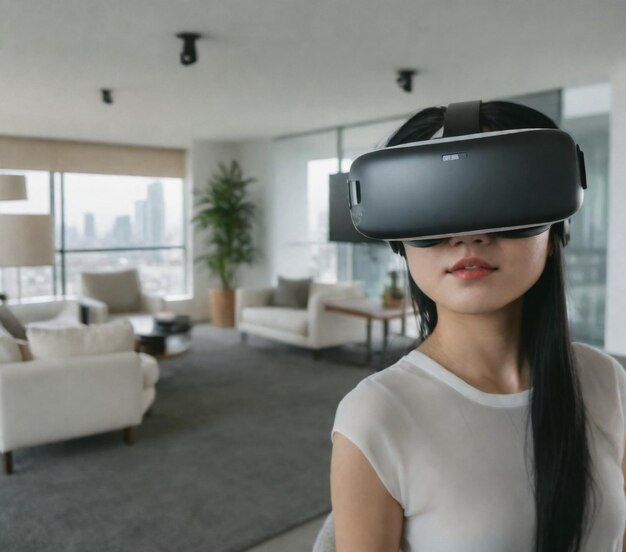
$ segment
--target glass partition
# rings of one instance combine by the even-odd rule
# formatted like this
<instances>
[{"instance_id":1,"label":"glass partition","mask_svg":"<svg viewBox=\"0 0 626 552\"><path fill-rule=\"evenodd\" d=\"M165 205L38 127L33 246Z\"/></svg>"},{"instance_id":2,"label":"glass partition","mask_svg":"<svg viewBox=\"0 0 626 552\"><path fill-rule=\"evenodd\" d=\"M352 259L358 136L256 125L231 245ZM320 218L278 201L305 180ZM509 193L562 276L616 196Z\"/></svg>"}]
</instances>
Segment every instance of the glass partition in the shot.
<instances>
[{"instance_id":1,"label":"glass partition","mask_svg":"<svg viewBox=\"0 0 626 552\"><path fill-rule=\"evenodd\" d=\"M571 332L573 340L582 341L600 347L604 347L607 248L608 238L608 189L609 115L606 113L587 116L580 116L563 120L563 127L574 136L584 153L588 186L586 190L583 205L572 219L570 244L565 248L567 270L568 302Z\"/></svg>"}]
</instances>

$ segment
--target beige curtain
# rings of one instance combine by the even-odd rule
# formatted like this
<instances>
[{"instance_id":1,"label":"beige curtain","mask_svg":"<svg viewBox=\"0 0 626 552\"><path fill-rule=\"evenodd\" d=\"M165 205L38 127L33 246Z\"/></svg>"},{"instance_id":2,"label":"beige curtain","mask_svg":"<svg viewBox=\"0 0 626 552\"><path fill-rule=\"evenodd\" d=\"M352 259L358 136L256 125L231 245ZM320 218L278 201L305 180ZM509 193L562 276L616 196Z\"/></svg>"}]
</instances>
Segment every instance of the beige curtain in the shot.
<instances>
[{"instance_id":1,"label":"beige curtain","mask_svg":"<svg viewBox=\"0 0 626 552\"><path fill-rule=\"evenodd\" d=\"M185 178L185 150L177 149L144 147L38 139L7 137L0 136L0 168L22 170L40 170L64 172L121 175Z\"/></svg>"}]
</instances>

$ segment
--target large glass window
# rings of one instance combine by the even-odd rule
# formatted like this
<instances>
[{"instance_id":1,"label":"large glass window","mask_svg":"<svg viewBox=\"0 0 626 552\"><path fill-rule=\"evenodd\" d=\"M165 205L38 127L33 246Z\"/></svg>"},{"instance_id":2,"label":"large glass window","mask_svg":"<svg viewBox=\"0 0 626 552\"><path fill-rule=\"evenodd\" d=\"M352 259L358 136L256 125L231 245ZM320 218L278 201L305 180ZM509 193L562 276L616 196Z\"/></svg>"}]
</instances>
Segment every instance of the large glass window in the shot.
<instances>
[{"instance_id":1,"label":"large glass window","mask_svg":"<svg viewBox=\"0 0 626 552\"><path fill-rule=\"evenodd\" d=\"M66 293L77 293L80 273L84 271L97 271L133 267L139 268L142 283L146 289L174 294L185 294L186 265L184 219L183 180L173 178L157 178L80 174L65 174L63 185L63 236L65 288Z\"/></svg>"},{"instance_id":2,"label":"large glass window","mask_svg":"<svg viewBox=\"0 0 626 552\"><path fill-rule=\"evenodd\" d=\"M590 86L566 89L563 94L563 114L562 127L574 137L584 153L588 186L585 193L583 206L572 219L570 243L565 249L567 267L568 303L570 326L573 339L600 347L604 346L607 253L608 231L609 123L610 87L607 83Z\"/></svg>"},{"instance_id":3,"label":"large glass window","mask_svg":"<svg viewBox=\"0 0 626 552\"><path fill-rule=\"evenodd\" d=\"M308 221L308 235L311 242L311 253L316 269L315 277L319 281L334 282L339 280L338 254L336 249L343 244L329 243L329 176L336 173L338 169L338 162L337 158L311 160L307 164L307 199ZM345 173L349 168L351 160L343 159L341 170Z\"/></svg>"},{"instance_id":4,"label":"large glass window","mask_svg":"<svg viewBox=\"0 0 626 552\"><path fill-rule=\"evenodd\" d=\"M185 223L184 183L182 179L120 176L6 170L1 172L26 175L28 200L0 202L0 213L52 214L55 221L56 262L54 267L0 268L0 290L8 294L10 298L20 297L25 298L79 293L79 277L81 272L137 267L145 290L179 296L187 292L187 257Z\"/></svg>"}]
</instances>

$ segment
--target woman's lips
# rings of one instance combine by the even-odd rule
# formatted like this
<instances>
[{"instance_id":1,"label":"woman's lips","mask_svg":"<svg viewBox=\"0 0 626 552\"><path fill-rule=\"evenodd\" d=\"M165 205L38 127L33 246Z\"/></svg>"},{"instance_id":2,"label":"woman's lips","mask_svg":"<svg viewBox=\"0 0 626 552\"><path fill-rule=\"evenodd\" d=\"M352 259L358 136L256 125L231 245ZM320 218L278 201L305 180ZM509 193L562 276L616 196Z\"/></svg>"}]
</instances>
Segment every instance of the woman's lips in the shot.
<instances>
[{"instance_id":1,"label":"woman's lips","mask_svg":"<svg viewBox=\"0 0 626 552\"><path fill-rule=\"evenodd\" d=\"M477 280L485 277L498 269L480 257L471 256L473 257L465 257L456 262L448 272L459 278L466 280Z\"/></svg>"},{"instance_id":2,"label":"woman's lips","mask_svg":"<svg viewBox=\"0 0 626 552\"><path fill-rule=\"evenodd\" d=\"M468 267L472 267L474 268L479 267L488 269L492 269L496 268L489 263L485 260L479 257L474 256L470 257L465 257L460 259L454 264L450 270L453 272L460 269L464 269Z\"/></svg>"},{"instance_id":3,"label":"woman's lips","mask_svg":"<svg viewBox=\"0 0 626 552\"><path fill-rule=\"evenodd\" d=\"M467 269L459 269L452 272L451 274L459 278L466 280L474 280L481 279L489 275L497 269L491 269L480 267L481 268Z\"/></svg>"}]
</instances>

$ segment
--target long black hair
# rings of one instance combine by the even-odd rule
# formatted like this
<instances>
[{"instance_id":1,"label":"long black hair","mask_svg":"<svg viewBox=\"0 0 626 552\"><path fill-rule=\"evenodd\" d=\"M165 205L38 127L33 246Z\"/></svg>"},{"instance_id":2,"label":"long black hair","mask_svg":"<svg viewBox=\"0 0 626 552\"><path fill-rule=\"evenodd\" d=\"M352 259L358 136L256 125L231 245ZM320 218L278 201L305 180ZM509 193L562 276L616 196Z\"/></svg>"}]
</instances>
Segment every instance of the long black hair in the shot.
<instances>
[{"instance_id":1,"label":"long black hair","mask_svg":"<svg viewBox=\"0 0 626 552\"><path fill-rule=\"evenodd\" d=\"M592 463L586 431L587 417L570 338L565 293L565 268L561 238L563 223L552 225L550 232L552 252L539 279L524 295L522 322L522 346L530 363L531 406L527 422L531 422L534 445L534 492L536 512L535 552L578 552L590 518L590 505L596 506L593 486ZM480 125L483 130L504 130L524 128L559 128L552 119L529 107L505 101L482 102L480 112ZM418 112L399 128L387 141L385 147L430 139L443 126L445 107L431 107ZM426 339L437 325L437 308L435 302L419 289L410 273L403 244L390 242L391 248L405 259L408 279L420 340Z\"/></svg>"}]
</instances>

